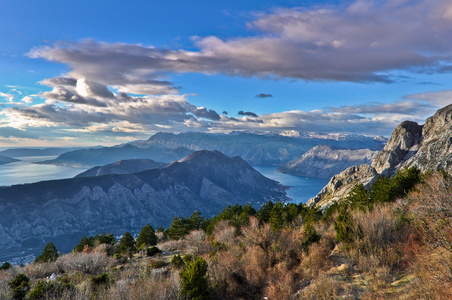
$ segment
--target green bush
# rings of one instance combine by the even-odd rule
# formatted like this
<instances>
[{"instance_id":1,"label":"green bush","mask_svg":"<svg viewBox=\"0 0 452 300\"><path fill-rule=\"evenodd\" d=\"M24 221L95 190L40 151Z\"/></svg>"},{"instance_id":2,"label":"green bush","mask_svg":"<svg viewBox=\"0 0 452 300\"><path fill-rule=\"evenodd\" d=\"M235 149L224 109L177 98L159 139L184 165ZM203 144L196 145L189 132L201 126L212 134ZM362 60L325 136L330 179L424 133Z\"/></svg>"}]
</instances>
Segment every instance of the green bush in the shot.
<instances>
[{"instance_id":1,"label":"green bush","mask_svg":"<svg viewBox=\"0 0 452 300\"><path fill-rule=\"evenodd\" d=\"M153 246L157 244L157 237L154 229L150 224L146 224L142 229L140 233L137 238L136 243L137 247L140 249L145 246Z\"/></svg>"},{"instance_id":2,"label":"green bush","mask_svg":"<svg viewBox=\"0 0 452 300\"><path fill-rule=\"evenodd\" d=\"M30 280L26 275L22 274L18 274L13 280L8 283L9 287L12 289L11 294L12 298L15 299L25 299L26 296L30 288Z\"/></svg>"},{"instance_id":3,"label":"green bush","mask_svg":"<svg viewBox=\"0 0 452 300\"><path fill-rule=\"evenodd\" d=\"M171 260L171 265L176 268L180 268L184 266L185 264L184 260L182 259L181 255L177 254L179 255L174 255L172 259Z\"/></svg>"},{"instance_id":4,"label":"green bush","mask_svg":"<svg viewBox=\"0 0 452 300\"><path fill-rule=\"evenodd\" d=\"M161 251L158 247L153 246L153 247L148 248L146 252L147 254L147 256L151 256L151 257L157 254L162 253L162 249Z\"/></svg>"},{"instance_id":5,"label":"green bush","mask_svg":"<svg viewBox=\"0 0 452 300\"><path fill-rule=\"evenodd\" d=\"M5 262L0 266L0 270L9 270L7 269L11 268L11 264L9 262Z\"/></svg>"},{"instance_id":6,"label":"green bush","mask_svg":"<svg viewBox=\"0 0 452 300\"><path fill-rule=\"evenodd\" d=\"M336 233L334 238L339 242L347 244L354 242L356 233L354 221L350 213L346 207L341 207L338 215L334 223L334 228Z\"/></svg>"}]
</instances>

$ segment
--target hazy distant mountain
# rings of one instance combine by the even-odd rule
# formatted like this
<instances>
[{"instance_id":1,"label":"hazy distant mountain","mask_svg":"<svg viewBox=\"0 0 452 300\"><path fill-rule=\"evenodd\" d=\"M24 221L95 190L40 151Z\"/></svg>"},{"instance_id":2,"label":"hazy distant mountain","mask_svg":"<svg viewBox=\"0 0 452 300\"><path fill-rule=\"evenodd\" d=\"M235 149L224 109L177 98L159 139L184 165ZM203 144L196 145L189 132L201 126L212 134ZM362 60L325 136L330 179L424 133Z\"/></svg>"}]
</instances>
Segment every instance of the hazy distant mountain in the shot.
<instances>
[{"instance_id":1,"label":"hazy distant mountain","mask_svg":"<svg viewBox=\"0 0 452 300\"><path fill-rule=\"evenodd\" d=\"M122 233L127 230L136 232L148 222L156 228L161 225L167 227L175 216L183 216L190 215L196 210L210 217L228 205L251 203L256 206L270 200L287 200L284 186L263 176L239 157L230 158L217 151L198 151L183 159L164 168L148 170L133 174L109 175L49 181L0 188L0 249L12 248L8 251L25 247L42 247L44 242L53 241L60 250L68 250L74 246L74 241L84 235L102 232Z\"/></svg>"},{"instance_id":2,"label":"hazy distant mountain","mask_svg":"<svg viewBox=\"0 0 452 300\"><path fill-rule=\"evenodd\" d=\"M151 159L155 161L167 162L168 163L183 158L194 151L182 147L174 148L168 148L160 146L156 147L139 148L129 144L113 147L105 147L94 149L80 149L64 153L55 159L41 162L39 163L48 164L75 165L86 166L98 166L113 163L120 160L131 159Z\"/></svg>"},{"instance_id":3,"label":"hazy distant mountain","mask_svg":"<svg viewBox=\"0 0 452 300\"><path fill-rule=\"evenodd\" d=\"M0 155L0 165L7 164L13 162L19 161L20 160L9 157Z\"/></svg>"},{"instance_id":4,"label":"hazy distant mountain","mask_svg":"<svg viewBox=\"0 0 452 300\"><path fill-rule=\"evenodd\" d=\"M134 173L155 168L159 168L167 166L169 164L165 163L156 162L149 159L131 159L129 160L121 160L111 164L100 166L94 167L90 169L75 176L76 177L86 177L99 176L113 174L125 174Z\"/></svg>"},{"instance_id":5,"label":"hazy distant mountain","mask_svg":"<svg viewBox=\"0 0 452 300\"><path fill-rule=\"evenodd\" d=\"M69 148L65 147L67 148L13 148L0 151L0 155L2 155L10 157L16 157L37 156L52 156L59 155L66 152L78 149L81 149L79 148Z\"/></svg>"},{"instance_id":6,"label":"hazy distant mountain","mask_svg":"<svg viewBox=\"0 0 452 300\"><path fill-rule=\"evenodd\" d=\"M228 134L213 134L194 132L176 134L166 133L157 133L146 141L140 141L129 143L141 148L152 146L161 146L170 148L183 147L194 150L217 150L222 152L229 156L239 156L253 165L282 165L300 156L313 147L318 145L327 143L336 147L341 148L357 149L362 148L376 149L380 150L383 146L386 140L380 138L374 138L358 135L342 135L339 137L335 136L330 138L324 135L311 136L313 134L298 136L285 136L277 134L260 134L244 132L235 132Z\"/></svg>"},{"instance_id":7,"label":"hazy distant mountain","mask_svg":"<svg viewBox=\"0 0 452 300\"><path fill-rule=\"evenodd\" d=\"M280 172L300 176L311 177L330 178L334 175L352 166L371 163L373 158L379 151L367 149L339 149L329 145L321 145L314 147L300 157L291 161L276 170Z\"/></svg>"}]
</instances>

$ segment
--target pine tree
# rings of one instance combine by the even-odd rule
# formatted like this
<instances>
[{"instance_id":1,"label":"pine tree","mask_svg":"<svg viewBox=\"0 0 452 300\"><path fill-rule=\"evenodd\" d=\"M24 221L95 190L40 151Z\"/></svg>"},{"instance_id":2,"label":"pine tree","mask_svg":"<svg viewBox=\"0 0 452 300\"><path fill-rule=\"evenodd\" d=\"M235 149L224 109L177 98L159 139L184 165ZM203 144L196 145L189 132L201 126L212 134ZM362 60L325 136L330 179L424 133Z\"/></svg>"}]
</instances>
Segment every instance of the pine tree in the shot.
<instances>
[{"instance_id":1,"label":"pine tree","mask_svg":"<svg viewBox=\"0 0 452 300\"><path fill-rule=\"evenodd\" d=\"M154 229L150 224L146 224L142 229L136 240L136 244L139 249L143 247L144 246L153 246L157 244L157 237Z\"/></svg>"},{"instance_id":2,"label":"pine tree","mask_svg":"<svg viewBox=\"0 0 452 300\"><path fill-rule=\"evenodd\" d=\"M131 257L136 251L136 243L132 235L128 232L126 232L121 239L119 243L119 252L128 254Z\"/></svg>"}]
</instances>

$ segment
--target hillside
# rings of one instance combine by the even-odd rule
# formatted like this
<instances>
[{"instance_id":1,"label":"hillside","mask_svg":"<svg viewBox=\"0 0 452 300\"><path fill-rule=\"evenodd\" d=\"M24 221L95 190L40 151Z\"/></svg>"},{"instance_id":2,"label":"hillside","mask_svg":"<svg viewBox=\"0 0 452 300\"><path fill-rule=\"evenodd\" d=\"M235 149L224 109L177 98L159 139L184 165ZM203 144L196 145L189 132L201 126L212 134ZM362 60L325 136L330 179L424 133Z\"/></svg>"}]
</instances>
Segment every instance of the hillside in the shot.
<instances>
[{"instance_id":1,"label":"hillside","mask_svg":"<svg viewBox=\"0 0 452 300\"><path fill-rule=\"evenodd\" d=\"M131 159L129 160L121 160L111 164L100 166L94 167L90 169L75 176L76 177L87 177L107 175L114 174L124 174L135 173L150 169L159 168L167 166L167 164L158 162L148 159Z\"/></svg>"},{"instance_id":2,"label":"hillside","mask_svg":"<svg viewBox=\"0 0 452 300\"><path fill-rule=\"evenodd\" d=\"M157 226L167 226L175 216L184 216L192 214L194 210L202 211L207 217L215 214L219 208L238 203L250 203L257 206L270 200L286 201L285 187L263 176L239 157L230 158L217 151L198 151L180 161L175 162L164 168L148 170L132 174L109 175L49 181L0 188L0 249L20 249L40 246L46 239L58 241L58 246L67 250L67 242L75 236L85 235L89 233L106 231L116 233L125 230L136 230L147 223Z\"/></svg>"},{"instance_id":3,"label":"hillside","mask_svg":"<svg viewBox=\"0 0 452 300\"><path fill-rule=\"evenodd\" d=\"M314 147L300 157L291 161L277 169L277 171L294 175L308 177L330 178L334 175L352 166L371 163L373 157L379 152L375 150L373 151L369 149L341 149L328 145L320 145L315 147Z\"/></svg>"},{"instance_id":4,"label":"hillside","mask_svg":"<svg viewBox=\"0 0 452 300\"><path fill-rule=\"evenodd\" d=\"M13 162L19 161L18 159L10 158L12 157L4 156L0 155L0 165L7 164Z\"/></svg>"},{"instance_id":5,"label":"hillside","mask_svg":"<svg viewBox=\"0 0 452 300\"><path fill-rule=\"evenodd\" d=\"M120 160L135 159L151 159L155 161L164 162L168 163L182 158L194 152L188 149L180 147L176 148L156 147L139 148L132 145L127 144L122 146L112 147L105 147L93 149L81 149L63 153L55 159L40 162L38 163L45 164L70 165L85 166L96 166L110 164Z\"/></svg>"}]
</instances>

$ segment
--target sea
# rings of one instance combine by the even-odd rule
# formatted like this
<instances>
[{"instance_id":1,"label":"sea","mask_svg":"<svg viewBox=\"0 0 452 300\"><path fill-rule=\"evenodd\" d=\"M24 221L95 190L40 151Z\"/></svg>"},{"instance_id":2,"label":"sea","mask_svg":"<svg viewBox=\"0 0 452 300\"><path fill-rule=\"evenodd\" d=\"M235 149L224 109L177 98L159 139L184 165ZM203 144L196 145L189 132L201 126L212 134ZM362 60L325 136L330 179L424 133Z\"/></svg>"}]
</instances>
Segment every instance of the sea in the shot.
<instances>
[{"instance_id":1,"label":"sea","mask_svg":"<svg viewBox=\"0 0 452 300\"><path fill-rule=\"evenodd\" d=\"M41 181L71 178L88 169L86 168L68 166L41 164L34 163L36 162L48 160L56 158L56 156L32 156L28 157L17 157L21 161L0 165L0 186L8 186L18 184L31 183ZM302 177L276 172L277 166L254 166L255 169L265 176L291 188L287 192L288 197L295 203L304 203L314 196L328 183L328 179L307 177Z\"/></svg>"}]
</instances>

